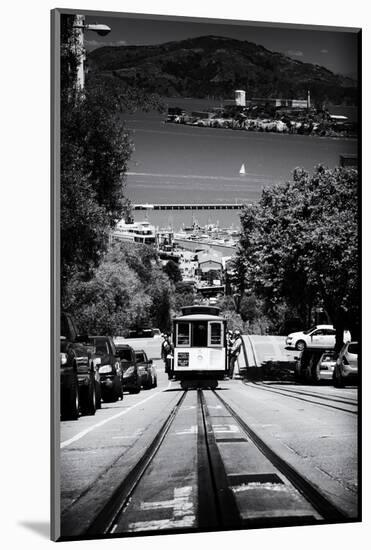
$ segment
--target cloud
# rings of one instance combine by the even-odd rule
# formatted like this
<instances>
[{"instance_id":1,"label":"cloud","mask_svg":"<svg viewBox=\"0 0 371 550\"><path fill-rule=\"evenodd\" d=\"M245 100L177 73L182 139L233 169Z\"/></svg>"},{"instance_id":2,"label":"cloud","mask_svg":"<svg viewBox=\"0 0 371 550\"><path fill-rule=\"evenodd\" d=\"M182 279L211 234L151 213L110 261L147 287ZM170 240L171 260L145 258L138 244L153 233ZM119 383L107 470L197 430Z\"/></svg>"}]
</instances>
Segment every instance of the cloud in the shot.
<instances>
[{"instance_id":1,"label":"cloud","mask_svg":"<svg viewBox=\"0 0 371 550\"><path fill-rule=\"evenodd\" d=\"M286 53L288 56L295 57L300 57L304 56L304 53L300 50L287 50Z\"/></svg>"},{"instance_id":2,"label":"cloud","mask_svg":"<svg viewBox=\"0 0 371 550\"><path fill-rule=\"evenodd\" d=\"M87 50L93 50L99 47L108 46L123 46L127 45L127 41L123 40L113 41L107 42L109 41L90 40L86 40L85 39L84 44Z\"/></svg>"},{"instance_id":3,"label":"cloud","mask_svg":"<svg viewBox=\"0 0 371 550\"><path fill-rule=\"evenodd\" d=\"M321 48L320 53L325 54L329 53L327 49L322 49Z\"/></svg>"}]
</instances>

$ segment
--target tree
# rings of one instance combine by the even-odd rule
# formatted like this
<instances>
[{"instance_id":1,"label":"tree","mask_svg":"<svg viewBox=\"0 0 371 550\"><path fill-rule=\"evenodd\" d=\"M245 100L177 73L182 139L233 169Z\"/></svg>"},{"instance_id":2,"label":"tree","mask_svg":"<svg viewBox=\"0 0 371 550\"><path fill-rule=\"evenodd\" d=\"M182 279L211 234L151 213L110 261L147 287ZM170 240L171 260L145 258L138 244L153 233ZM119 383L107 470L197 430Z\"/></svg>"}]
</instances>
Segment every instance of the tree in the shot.
<instances>
[{"instance_id":1,"label":"tree","mask_svg":"<svg viewBox=\"0 0 371 550\"><path fill-rule=\"evenodd\" d=\"M246 267L245 286L264 299L267 310L272 317L277 316L283 303L292 309L293 316L298 313L304 323L310 322L312 309L316 306L323 306L337 329L337 347L341 345L343 328L349 328L355 337L359 334L360 312L360 284L358 268L358 182L357 171L341 168L329 170L319 165L311 176L301 169L294 170L292 182L265 189L258 204L245 209L241 216L242 232L240 244L241 259Z\"/></svg>"},{"instance_id":2,"label":"tree","mask_svg":"<svg viewBox=\"0 0 371 550\"><path fill-rule=\"evenodd\" d=\"M195 301L195 296L194 283L185 281L181 281L176 283L175 287L174 300L175 301L174 308L176 313L180 313L182 307L190 305L194 305Z\"/></svg>"},{"instance_id":3,"label":"tree","mask_svg":"<svg viewBox=\"0 0 371 550\"><path fill-rule=\"evenodd\" d=\"M170 324L170 313L172 306L172 298L171 283L162 270L156 259L155 251L150 247L128 243L121 243L110 248L89 280L84 280L80 274L75 274L69 281L66 287L65 306L75 315L84 331L93 334L123 335L132 327L146 325L157 326L163 330L168 329ZM132 261L135 256L136 262Z\"/></svg>"},{"instance_id":4,"label":"tree","mask_svg":"<svg viewBox=\"0 0 371 550\"><path fill-rule=\"evenodd\" d=\"M169 260L166 264L163 269L171 281L175 284L182 281L182 277L180 269L177 263L172 260Z\"/></svg>"},{"instance_id":5,"label":"tree","mask_svg":"<svg viewBox=\"0 0 371 550\"><path fill-rule=\"evenodd\" d=\"M87 281L98 265L107 248L110 231L119 220L128 214L131 205L125 195L125 176L129 159L133 150L133 146L124 123L120 117L121 111L128 110L153 108L161 104L153 94L148 96L136 89L117 89L106 79L87 79L85 88L82 92L77 86L77 71L82 51L77 46L76 30L73 26L75 16L61 15L61 117L60 154L61 218L61 291L63 304L67 282L77 272Z\"/></svg>"}]
</instances>

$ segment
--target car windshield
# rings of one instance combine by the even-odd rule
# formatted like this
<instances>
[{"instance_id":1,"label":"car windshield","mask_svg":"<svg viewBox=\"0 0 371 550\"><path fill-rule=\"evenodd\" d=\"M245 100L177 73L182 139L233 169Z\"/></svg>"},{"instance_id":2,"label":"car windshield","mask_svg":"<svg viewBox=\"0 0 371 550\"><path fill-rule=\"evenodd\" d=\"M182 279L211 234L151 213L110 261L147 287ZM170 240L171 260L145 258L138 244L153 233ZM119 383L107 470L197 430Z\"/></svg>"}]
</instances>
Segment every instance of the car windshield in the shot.
<instances>
[{"instance_id":1,"label":"car windshield","mask_svg":"<svg viewBox=\"0 0 371 550\"><path fill-rule=\"evenodd\" d=\"M129 349L119 349L117 350L119 358L124 361L131 361L131 353Z\"/></svg>"},{"instance_id":2,"label":"car windshield","mask_svg":"<svg viewBox=\"0 0 371 550\"><path fill-rule=\"evenodd\" d=\"M98 355L104 355L109 353L107 346L107 344L104 340L90 339L90 344L94 346L95 346L95 354Z\"/></svg>"},{"instance_id":3,"label":"car windshield","mask_svg":"<svg viewBox=\"0 0 371 550\"><path fill-rule=\"evenodd\" d=\"M325 354L324 353L322 360L325 361L333 361L335 357L335 352L329 352Z\"/></svg>"},{"instance_id":4,"label":"car windshield","mask_svg":"<svg viewBox=\"0 0 371 550\"><path fill-rule=\"evenodd\" d=\"M305 331L303 331L303 334L308 334L310 333L318 327L316 326L314 326L309 329Z\"/></svg>"},{"instance_id":5,"label":"car windshield","mask_svg":"<svg viewBox=\"0 0 371 550\"><path fill-rule=\"evenodd\" d=\"M358 343L353 343L355 344L349 344L348 351L349 353L353 354L358 355Z\"/></svg>"}]
</instances>

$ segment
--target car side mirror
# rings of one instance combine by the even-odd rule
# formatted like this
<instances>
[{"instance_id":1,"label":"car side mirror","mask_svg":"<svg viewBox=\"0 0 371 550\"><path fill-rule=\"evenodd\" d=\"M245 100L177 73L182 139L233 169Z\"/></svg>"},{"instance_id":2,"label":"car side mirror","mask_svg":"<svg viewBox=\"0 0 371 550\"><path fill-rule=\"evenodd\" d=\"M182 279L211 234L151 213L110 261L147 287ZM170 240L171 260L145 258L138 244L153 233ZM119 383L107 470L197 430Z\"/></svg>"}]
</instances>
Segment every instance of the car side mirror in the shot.
<instances>
[{"instance_id":1,"label":"car side mirror","mask_svg":"<svg viewBox=\"0 0 371 550\"><path fill-rule=\"evenodd\" d=\"M149 364L153 364L153 359L149 359L148 363L149 361Z\"/></svg>"}]
</instances>

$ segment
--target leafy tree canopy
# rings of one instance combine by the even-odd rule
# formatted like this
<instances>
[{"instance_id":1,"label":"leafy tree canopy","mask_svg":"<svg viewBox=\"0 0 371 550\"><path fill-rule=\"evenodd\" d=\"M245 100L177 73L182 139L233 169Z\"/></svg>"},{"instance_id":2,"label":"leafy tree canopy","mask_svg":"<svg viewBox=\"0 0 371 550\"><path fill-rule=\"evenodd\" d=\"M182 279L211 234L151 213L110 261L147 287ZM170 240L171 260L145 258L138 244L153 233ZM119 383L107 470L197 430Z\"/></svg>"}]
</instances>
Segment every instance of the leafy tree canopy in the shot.
<instances>
[{"instance_id":1,"label":"leafy tree canopy","mask_svg":"<svg viewBox=\"0 0 371 550\"><path fill-rule=\"evenodd\" d=\"M60 150L61 216L60 222L61 232L61 289L63 302L67 281L76 273L88 280L107 249L109 230L130 210L130 204L125 195L125 176L129 159L133 149L133 145L120 113L125 110L148 109L159 105L157 98L134 89L117 90L111 86L109 80L93 78L87 80L85 90L79 90L77 84L77 71L83 52L76 45L76 31L73 16L63 14L61 22L61 121Z\"/></svg>"},{"instance_id":2,"label":"leafy tree canopy","mask_svg":"<svg viewBox=\"0 0 371 550\"><path fill-rule=\"evenodd\" d=\"M347 325L355 335L359 329L359 308L360 286L358 267L358 182L357 171L340 168L329 170L319 165L311 176L301 168L294 171L292 182L265 189L258 205L247 206L241 216L242 232L237 263L238 272L244 275L243 285L248 292L264 298L268 310L272 316L283 302L294 310L300 313L303 323L308 322L308 312L316 305L322 304L335 325L341 330Z\"/></svg>"},{"instance_id":3,"label":"leafy tree canopy","mask_svg":"<svg viewBox=\"0 0 371 550\"><path fill-rule=\"evenodd\" d=\"M169 328L170 320L170 312L172 305L171 284L154 257L150 260L147 259L154 254L150 247L125 243L111 248L94 271L92 277L86 281L76 274L67 284L65 299L65 307L74 314L83 330L91 334L125 335L131 327L146 325L158 326L163 330ZM131 261L135 255L136 261Z\"/></svg>"},{"instance_id":4,"label":"leafy tree canopy","mask_svg":"<svg viewBox=\"0 0 371 550\"><path fill-rule=\"evenodd\" d=\"M177 263L172 260L169 260L164 267L164 271L172 282L177 283L182 281L182 277L180 269Z\"/></svg>"}]
</instances>

